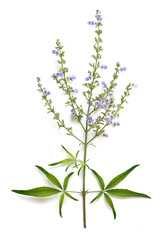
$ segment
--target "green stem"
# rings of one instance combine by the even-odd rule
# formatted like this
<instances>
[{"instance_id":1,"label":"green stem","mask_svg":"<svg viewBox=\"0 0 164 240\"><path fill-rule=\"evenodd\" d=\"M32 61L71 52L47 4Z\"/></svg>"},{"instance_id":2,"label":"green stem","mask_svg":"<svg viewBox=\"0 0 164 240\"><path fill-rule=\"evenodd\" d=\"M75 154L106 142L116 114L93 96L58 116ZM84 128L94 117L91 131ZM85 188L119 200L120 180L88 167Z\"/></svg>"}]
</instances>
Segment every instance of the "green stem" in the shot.
<instances>
[{"instance_id":1,"label":"green stem","mask_svg":"<svg viewBox=\"0 0 164 240\"><path fill-rule=\"evenodd\" d=\"M83 186L82 190L83 204L83 225L85 229L86 227L86 196L87 192L85 188L85 184L86 168L87 153L88 139L88 117L90 114L90 104L88 104L88 108L86 116L86 126L84 131L85 133L84 150L84 157L83 164L84 162L83 171ZM96 52L97 54L94 68L93 75L93 79L91 85L91 86L93 85L96 78L96 72L98 68L99 50L99 43L97 43L97 48ZM89 103L90 103L92 98L92 94L93 88L91 88L90 91L90 95L88 99ZM100 34L98 33L98 39ZM98 27L98 31L99 31L99 25Z\"/></svg>"},{"instance_id":2,"label":"green stem","mask_svg":"<svg viewBox=\"0 0 164 240\"><path fill-rule=\"evenodd\" d=\"M95 134L95 136L89 140L87 144L88 144L93 141L96 137L100 135L100 134L104 129L107 125L108 127L108 124L106 124L97 132L99 133Z\"/></svg>"},{"instance_id":3,"label":"green stem","mask_svg":"<svg viewBox=\"0 0 164 240\"><path fill-rule=\"evenodd\" d=\"M85 184L86 168L87 151L87 147L88 131L88 115L90 107L88 105L88 112L86 118L86 124L85 135L84 150L84 158L83 163L84 161L83 174L83 189L82 193L83 201L83 225L85 229L86 227L86 195Z\"/></svg>"}]
</instances>

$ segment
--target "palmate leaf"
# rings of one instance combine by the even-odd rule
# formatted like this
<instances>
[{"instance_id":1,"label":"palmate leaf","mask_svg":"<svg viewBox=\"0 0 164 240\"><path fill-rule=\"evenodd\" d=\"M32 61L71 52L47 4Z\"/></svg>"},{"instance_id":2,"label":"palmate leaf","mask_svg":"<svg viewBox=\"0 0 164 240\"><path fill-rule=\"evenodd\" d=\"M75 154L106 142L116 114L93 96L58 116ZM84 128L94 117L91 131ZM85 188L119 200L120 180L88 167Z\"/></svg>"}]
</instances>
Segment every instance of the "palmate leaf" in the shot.
<instances>
[{"instance_id":1,"label":"palmate leaf","mask_svg":"<svg viewBox=\"0 0 164 240\"><path fill-rule=\"evenodd\" d=\"M59 214L62 218L62 209L64 198L64 193L62 193L59 200Z\"/></svg>"},{"instance_id":2,"label":"palmate leaf","mask_svg":"<svg viewBox=\"0 0 164 240\"><path fill-rule=\"evenodd\" d=\"M73 200L77 201L79 200L75 198L67 192L65 192L65 195Z\"/></svg>"},{"instance_id":3,"label":"palmate leaf","mask_svg":"<svg viewBox=\"0 0 164 240\"><path fill-rule=\"evenodd\" d=\"M39 166L36 165L37 168L42 171L51 182L59 188L62 189L62 187L59 181L55 176L48 172L43 168Z\"/></svg>"},{"instance_id":4,"label":"palmate leaf","mask_svg":"<svg viewBox=\"0 0 164 240\"><path fill-rule=\"evenodd\" d=\"M111 208L113 212L114 218L115 220L116 216L116 212L112 201L110 197L109 198L109 194L108 196L105 192L104 195L105 199Z\"/></svg>"},{"instance_id":5,"label":"palmate leaf","mask_svg":"<svg viewBox=\"0 0 164 240\"><path fill-rule=\"evenodd\" d=\"M75 173L73 172L72 172L68 174L64 180L63 185L63 189L66 190L67 188L69 179L72 175L73 174Z\"/></svg>"},{"instance_id":6,"label":"palmate leaf","mask_svg":"<svg viewBox=\"0 0 164 240\"><path fill-rule=\"evenodd\" d=\"M92 203L96 200L102 196L103 192L101 192L89 203Z\"/></svg>"},{"instance_id":7,"label":"palmate leaf","mask_svg":"<svg viewBox=\"0 0 164 240\"><path fill-rule=\"evenodd\" d=\"M91 170L97 178L99 182L99 184L102 190L104 189L105 185L103 178L94 170L92 168Z\"/></svg>"},{"instance_id":8,"label":"palmate leaf","mask_svg":"<svg viewBox=\"0 0 164 240\"><path fill-rule=\"evenodd\" d=\"M127 177L127 175L137 167L140 165L138 164L136 165L135 165L126 171L118 175L110 181L106 187L106 189L112 188L118 184L125 178Z\"/></svg>"},{"instance_id":9,"label":"palmate leaf","mask_svg":"<svg viewBox=\"0 0 164 240\"><path fill-rule=\"evenodd\" d=\"M42 186L44 187L33 188L35 189L23 190L11 190L14 192L19 194L31 196L38 197L46 197L51 196L57 194L61 192L60 190L54 188L48 187Z\"/></svg>"},{"instance_id":10,"label":"palmate leaf","mask_svg":"<svg viewBox=\"0 0 164 240\"><path fill-rule=\"evenodd\" d=\"M73 159L72 158L68 158L63 160L50 164L47 165L51 166L55 166L61 164L68 163L72 162Z\"/></svg>"},{"instance_id":11,"label":"palmate leaf","mask_svg":"<svg viewBox=\"0 0 164 240\"><path fill-rule=\"evenodd\" d=\"M138 197L151 198L151 197L145 194L136 192L126 189L111 189L107 191L110 195L122 197Z\"/></svg>"}]
</instances>

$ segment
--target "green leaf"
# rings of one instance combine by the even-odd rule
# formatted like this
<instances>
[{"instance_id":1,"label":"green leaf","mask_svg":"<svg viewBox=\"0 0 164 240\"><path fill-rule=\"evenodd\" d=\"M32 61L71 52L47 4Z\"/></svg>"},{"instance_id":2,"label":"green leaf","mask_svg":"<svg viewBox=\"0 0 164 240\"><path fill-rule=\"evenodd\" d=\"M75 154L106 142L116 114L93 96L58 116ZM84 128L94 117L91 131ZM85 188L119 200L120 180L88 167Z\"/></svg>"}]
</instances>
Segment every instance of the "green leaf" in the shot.
<instances>
[{"instance_id":1,"label":"green leaf","mask_svg":"<svg viewBox=\"0 0 164 240\"><path fill-rule=\"evenodd\" d=\"M62 187L60 183L56 177L48 172L44 169L41 167L36 165L37 168L42 171L51 182L59 188L62 189Z\"/></svg>"},{"instance_id":2,"label":"green leaf","mask_svg":"<svg viewBox=\"0 0 164 240\"><path fill-rule=\"evenodd\" d=\"M140 165L138 164L136 165L135 165L126 171L118 175L110 181L106 187L106 189L112 188L118 184L125 178L127 177L127 175L137 167Z\"/></svg>"},{"instance_id":3,"label":"green leaf","mask_svg":"<svg viewBox=\"0 0 164 240\"><path fill-rule=\"evenodd\" d=\"M127 189L110 189L112 190L108 190L107 192L112 195L122 197L137 197L152 198L147 195L142 193L135 192Z\"/></svg>"},{"instance_id":4,"label":"green leaf","mask_svg":"<svg viewBox=\"0 0 164 240\"><path fill-rule=\"evenodd\" d=\"M66 190L67 188L68 183L69 179L70 178L73 173L74 175L74 172L72 172L68 174L64 180L63 185L63 189Z\"/></svg>"},{"instance_id":5,"label":"green leaf","mask_svg":"<svg viewBox=\"0 0 164 240\"><path fill-rule=\"evenodd\" d=\"M103 192L101 192L89 203L92 203L96 200L102 196Z\"/></svg>"},{"instance_id":6,"label":"green leaf","mask_svg":"<svg viewBox=\"0 0 164 240\"><path fill-rule=\"evenodd\" d=\"M74 158L74 156L62 145L61 145L64 150L70 155L73 160Z\"/></svg>"},{"instance_id":7,"label":"green leaf","mask_svg":"<svg viewBox=\"0 0 164 240\"><path fill-rule=\"evenodd\" d=\"M78 156L78 153L81 151L77 151L75 158L76 160Z\"/></svg>"},{"instance_id":8,"label":"green leaf","mask_svg":"<svg viewBox=\"0 0 164 240\"><path fill-rule=\"evenodd\" d=\"M66 166L65 172L67 172L68 168L75 162L70 163L67 167Z\"/></svg>"},{"instance_id":9,"label":"green leaf","mask_svg":"<svg viewBox=\"0 0 164 240\"><path fill-rule=\"evenodd\" d=\"M47 165L52 166L53 166L61 164L66 163L72 162L72 158L68 158L66 159L65 159L61 161L50 164Z\"/></svg>"},{"instance_id":10,"label":"green leaf","mask_svg":"<svg viewBox=\"0 0 164 240\"><path fill-rule=\"evenodd\" d=\"M19 194L31 196L38 197L46 197L57 194L62 191L59 190L54 188L47 187L43 186L45 187L41 187L27 190L11 190L14 192Z\"/></svg>"},{"instance_id":11,"label":"green leaf","mask_svg":"<svg viewBox=\"0 0 164 240\"><path fill-rule=\"evenodd\" d=\"M105 186L103 179L95 170L91 169L91 171L94 173L98 180L101 188L103 190Z\"/></svg>"},{"instance_id":12,"label":"green leaf","mask_svg":"<svg viewBox=\"0 0 164 240\"><path fill-rule=\"evenodd\" d=\"M79 200L75 198L67 192L65 192L65 195L73 200L77 201Z\"/></svg>"},{"instance_id":13,"label":"green leaf","mask_svg":"<svg viewBox=\"0 0 164 240\"><path fill-rule=\"evenodd\" d=\"M81 169L82 171L83 166L81 166L78 171L78 176L79 176Z\"/></svg>"},{"instance_id":14,"label":"green leaf","mask_svg":"<svg viewBox=\"0 0 164 240\"><path fill-rule=\"evenodd\" d=\"M64 193L62 193L59 200L59 214L62 218L62 207L64 199Z\"/></svg>"},{"instance_id":15,"label":"green leaf","mask_svg":"<svg viewBox=\"0 0 164 240\"><path fill-rule=\"evenodd\" d=\"M116 212L112 201L110 197L109 198L109 194L108 196L105 192L104 195L104 196L107 202L111 208L113 212L114 218L115 220L116 216Z\"/></svg>"}]
</instances>

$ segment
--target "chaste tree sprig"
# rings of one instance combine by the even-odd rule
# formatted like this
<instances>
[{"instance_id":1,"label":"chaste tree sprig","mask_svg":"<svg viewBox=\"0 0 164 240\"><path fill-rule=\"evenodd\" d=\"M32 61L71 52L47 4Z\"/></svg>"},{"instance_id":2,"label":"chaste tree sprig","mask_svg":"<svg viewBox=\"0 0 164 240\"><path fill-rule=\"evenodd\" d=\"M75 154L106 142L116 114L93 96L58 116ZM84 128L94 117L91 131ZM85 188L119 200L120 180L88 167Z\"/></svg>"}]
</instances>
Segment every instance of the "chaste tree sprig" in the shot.
<instances>
[{"instance_id":1,"label":"chaste tree sprig","mask_svg":"<svg viewBox=\"0 0 164 240\"><path fill-rule=\"evenodd\" d=\"M84 132L84 139L82 139L76 134L71 126L66 126L64 119L60 118L60 113L55 110L50 97L51 92L42 86L41 79L37 78L38 89L44 102L48 112L53 115L53 119L57 121L58 127L66 129L66 134L75 138L83 147L83 159L79 159L79 150L73 154L62 145L63 151L68 155L65 159L49 164L49 166L53 166L62 165L66 167L65 172L72 167L72 172L68 173L64 179L62 184L57 178L42 167L37 165L36 166L48 179L52 183L56 186L52 187L45 186L26 190L12 190L13 192L34 197L48 197L53 195L60 194L59 203L59 213L62 218L62 208L64 200L67 197L75 201L79 201L71 194L79 194L82 196L83 208L83 225L86 229L86 195L92 193L97 193L90 203L92 203L103 196L108 204L111 208L115 219L116 217L116 211L111 196L130 197L138 197L151 198L147 195L126 189L113 188L116 186L128 176L139 164L137 164L110 180L108 184L105 185L104 181L100 174L89 166L87 158L87 151L90 144L98 137L108 137L108 134L104 131L109 127L117 127L121 124L117 120L120 114L120 110L124 108L124 103L126 103L132 89L137 87L137 85L133 83L129 83L126 87L122 95L119 103L116 103L114 93L115 89L118 84L117 80L120 74L127 70L127 67L122 67L118 61L116 65L112 80L104 81L100 81L101 75L101 71L105 71L109 68L101 61L102 57L101 54L103 50L102 44L103 42L101 37L102 33L102 17L101 12L97 9L95 17L95 21L88 21L88 25L95 27L95 37L94 52L92 56L93 61L89 64L90 68L83 84L82 85L84 89L82 93L84 97L84 101L79 104L77 96L78 96L79 90L73 87L73 83L76 79L76 75L69 75L69 71L66 64L64 48L59 39L56 42L56 47L52 52L57 58L59 70L51 76L58 86L64 93L67 97L66 105L70 107L70 116L79 124L80 130ZM78 191L68 190L68 182L76 170L78 175L82 174L82 188ZM90 173L94 175L98 182L100 187L97 191L91 191L86 189L86 172L87 168Z\"/></svg>"}]
</instances>

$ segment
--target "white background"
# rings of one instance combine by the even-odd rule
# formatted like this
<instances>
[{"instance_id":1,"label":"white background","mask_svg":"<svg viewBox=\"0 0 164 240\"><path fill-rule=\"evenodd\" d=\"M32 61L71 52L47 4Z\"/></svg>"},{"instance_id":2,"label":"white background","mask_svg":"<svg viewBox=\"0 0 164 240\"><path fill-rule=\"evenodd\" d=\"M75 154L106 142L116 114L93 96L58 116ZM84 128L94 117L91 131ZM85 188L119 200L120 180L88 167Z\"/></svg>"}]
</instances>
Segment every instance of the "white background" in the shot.
<instances>
[{"instance_id":1,"label":"white background","mask_svg":"<svg viewBox=\"0 0 164 240\"><path fill-rule=\"evenodd\" d=\"M70 239L98 239L102 237L113 239L163 239L163 216L164 212L163 201L164 194L163 189L163 163L164 159L163 148L164 136L163 96L164 68L163 1L140 0L80 1L54 1L47 0L9 1L1 1L0 9L1 39L0 48L1 120L0 129L1 143L1 196L0 201L1 239L42 239ZM103 45L104 49L102 62L108 66L108 70L102 72L103 80L107 81L111 80L116 61L120 61L122 65L127 67L127 72L121 74L118 82L117 99L128 83L133 82L138 83L138 88L134 89L128 101L120 115L120 127L106 130L110 138L100 138L95 141L96 148L90 147L88 156L91 167L98 171L106 183L116 175L136 164L141 163L118 187L145 193L151 196L151 200L142 198L124 199L113 198L117 214L117 219L113 220L112 211L101 198L95 204L89 205L90 200L96 195L87 195L87 229L82 228L82 203L80 197L79 203L68 199L63 204L63 220L58 216L58 196L40 200L14 194L10 189L28 189L45 185L52 186L46 179L33 165L41 165L63 181L64 171L63 167L49 168L47 164L64 159L66 155L61 148L61 143L74 153L80 148L75 140L65 134L64 130L59 131L56 122L52 120L52 116L47 114L40 96L37 90L36 77L40 75L44 85L52 92L51 96L57 109L66 120L68 127L72 124L70 120L70 109L63 105L66 99L50 76L58 70L55 56L51 52L55 46L56 39L60 39L65 48L67 63L70 75L74 74L77 78L74 84L79 89L87 75L88 67L93 52L94 36L94 29L86 23L94 18L96 9L101 9L103 17ZM95 178L87 171L87 186L90 190L99 189ZM81 190L81 179L75 175L69 185L69 190ZM79 129L77 135L82 136Z\"/></svg>"}]
</instances>

